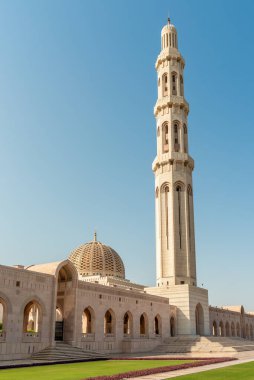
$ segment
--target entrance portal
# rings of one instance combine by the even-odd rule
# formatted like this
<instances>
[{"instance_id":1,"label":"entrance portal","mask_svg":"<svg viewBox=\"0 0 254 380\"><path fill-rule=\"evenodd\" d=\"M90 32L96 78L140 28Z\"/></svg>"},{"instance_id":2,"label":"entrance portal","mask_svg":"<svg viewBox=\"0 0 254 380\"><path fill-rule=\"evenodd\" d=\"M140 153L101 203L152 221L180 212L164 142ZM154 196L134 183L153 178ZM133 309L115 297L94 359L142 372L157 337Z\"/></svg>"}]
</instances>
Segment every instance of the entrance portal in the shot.
<instances>
[{"instance_id":1,"label":"entrance portal","mask_svg":"<svg viewBox=\"0 0 254 380\"><path fill-rule=\"evenodd\" d=\"M196 325L196 334L199 335L204 335L204 314L203 309L200 303L198 303L196 307L195 313Z\"/></svg>"}]
</instances>

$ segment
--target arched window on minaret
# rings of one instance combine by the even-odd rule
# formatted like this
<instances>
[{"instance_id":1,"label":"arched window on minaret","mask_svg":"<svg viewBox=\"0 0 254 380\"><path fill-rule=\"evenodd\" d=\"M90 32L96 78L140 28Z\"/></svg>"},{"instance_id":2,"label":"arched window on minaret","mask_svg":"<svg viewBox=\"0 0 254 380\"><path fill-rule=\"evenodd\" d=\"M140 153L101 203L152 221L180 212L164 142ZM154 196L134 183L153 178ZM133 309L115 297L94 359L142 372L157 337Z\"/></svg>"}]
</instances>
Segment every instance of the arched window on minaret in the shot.
<instances>
[{"instance_id":1,"label":"arched window on minaret","mask_svg":"<svg viewBox=\"0 0 254 380\"><path fill-rule=\"evenodd\" d=\"M174 131L173 129L174 143L174 151L177 152L180 150L179 137L179 126L178 122L175 121L173 124L173 127Z\"/></svg>"},{"instance_id":2,"label":"arched window on minaret","mask_svg":"<svg viewBox=\"0 0 254 380\"><path fill-rule=\"evenodd\" d=\"M184 92L183 79L182 74L180 77L180 96L184 96Z\"/></svg>"},{"instance_id":3,"label":"arched window on minaret","mask_svg":"<svg viewBox=\"0 0 254 380\"><path fill-rule=\"evenodd\" d=\"M167 245L167 249L168 249L169 235L168 218L168 203L169 187L167 186L165 186L164 190L165 200L164 198L165 215L165 232Z\"/></svg>"},{"instance_id":4,"label":"arched window on minaret","mask_svg":"<svg viewBox=\"0 0 254 380\"><path fill-rule=\"evenodd\" d=\"M167 153L169 151L168 134L168 124L167 122L162 125L162 151L163 153Z\"/></svg>"},{"instance_id":5,"label":"arched window on minaret","mask_svg":"<svg viewBox=\"0 0 254 380\"><path fill-rule=\"evenodd\" d=\"M188 153L188 139L187 128L185 124L183 125L184 139L184 153Z\"/></svg>"},{"instance_id":6,"label":"arched window on minaret","mask_svg":"<svg viewBox=\"0 0 254 380\"><path fill-rule=\"evenodd\" d=\"M192 189L190 185L189 184L187 191L187 198L188 216L188 226L189 244L189 250L191 253L192 249L192 244L193 232L192 228L193 228L192 224L193 216L193 206Z\"/></svg>"},{"instance_id":7,"label":"arched window on minaret","mask_svg":"<svg viewBox=\"0 0 254 380\"><path fill-rule=\"evenodd\" d=\"M164 73L162 77L162 95L164 96L168 96L168 77L166 73Z\"/></svg>"},{"instance_id":8,"label":"arched window on minaret","mask_svg":"<svg viewBox=\"0 0 254 380\"><path fill-rule=\"evenodd\" d=\"M171 75L171 81L172 95L177 95L177 75L174 71Z\"/></svg>"},{"instance_id":9,"label":"arched window on minaret","mask_svg":"<svg viewBox=\"0 0 254 380\"><path fill-rule=\"evenodd\" d=\"M182 246L182 220L181 216L182 212L181 197L182 188L180 184L177 184L176 189L175 187L176 193L176 197L177 215L177 220L179 239L179 247L181 250Z\"/></svg>"}]
</instances>

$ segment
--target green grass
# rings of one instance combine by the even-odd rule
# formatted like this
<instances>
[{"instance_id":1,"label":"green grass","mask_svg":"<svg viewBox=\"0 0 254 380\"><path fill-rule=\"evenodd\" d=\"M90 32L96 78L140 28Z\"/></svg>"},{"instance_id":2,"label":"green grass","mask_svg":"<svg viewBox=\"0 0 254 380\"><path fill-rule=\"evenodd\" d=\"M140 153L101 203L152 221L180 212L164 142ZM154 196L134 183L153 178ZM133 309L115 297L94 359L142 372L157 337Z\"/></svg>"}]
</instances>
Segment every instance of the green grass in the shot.
<instances>
[{"instance_id":1,"label":"green grass","mask_svg":"<svg viewBox=\"0 0 254 380\"><path fill-rule=\"evenodd\" d=\"M93 376L118 374L124 372L142 369L153 368L164 366L169 366L194 361L192 360L169 360L171 361L163 360L111 360L109 361L87 362L83 363L61 364L46 366L20 368L16 369L0 370L0 380L45 380L43 379L52 380L78 380Z\"/></svg>"},{"instance_id":2,"label":"green grass","mask_svg":"<svg viewBox=\"0 0 254 380\"><path fill-rule=\"evenodd\" d=\"M250 362L236 365L222 368L220 369L211 370L190 375L179 376L179 380L186 380L254 380L254 361Z\"/></svg>"}]
</instances>

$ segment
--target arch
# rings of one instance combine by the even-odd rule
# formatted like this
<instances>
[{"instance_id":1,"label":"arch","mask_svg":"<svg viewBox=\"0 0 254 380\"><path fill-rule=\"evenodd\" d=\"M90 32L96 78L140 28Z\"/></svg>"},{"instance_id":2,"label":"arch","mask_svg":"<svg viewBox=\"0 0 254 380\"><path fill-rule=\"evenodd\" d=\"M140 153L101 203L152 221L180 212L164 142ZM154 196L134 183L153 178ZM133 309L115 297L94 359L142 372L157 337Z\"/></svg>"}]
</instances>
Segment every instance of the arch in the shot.
<instances>
[{"instance_id":1,"label":"arch","mask_svg":"<svg viewBox=\"0 0 254 380\"><path fill-rule=\"evenodd\" d=\"M175 318L172 316L171 316L170 321L170 336L173 337L177 334L176 333Z\"/></svg>"},{"instance_id":2,"label":"arch","mask_svg":"<svg viewBox=\"0 0 254 380\"><path fill-rule=\"evenodd\" d=\"M140 335L147 336L148 334L148 318L146 313L143 313L140 317Z\"/></svg>"},{"instance_id":3,"label":"arch","mask_svg":"<svg viewBox=\"0 0 254 380\"><path fill-rule=\"evenodd\" d=\"M230 328L228 320L225 325L226 338L227 337L231 336L230 335Z\"/></svg>"},{"instance_id":4,"label":"arch","mask_svg":"<svg viewBox=\"0 0 254 380\"><path fill-rule=\"evenodd\" d=\"M233 321L231 323L231 336L234 337L235 337L235 325Z\"/></svg>"},{"instance_id":5,"label":"arch","mask_svg":"<svg viewBox=\"0 0 254 380\"><path fill-rule=\"evenodd\" d=\"M177 95L177 74L176 72L172 72L171 75L171 83L172 95Z\"/></svg>"},{"instance_id":6,"label":"arch","mask_svg":"<svg viewBox=\"0 0 254 380\"><path fill-rule=\"evenodd\" d=\"M199 302L196 306L195 312L196 328L196 334L199 335L204 335L204 313L202 305Z\"/></svg>"},{"instance_id":7,"label":"arch","mask_svg":"<svg viewBox=\"0 0 254 380\"><path fill-rule=\"evenodd\" d=\"M219 334L222 338L224 335L224 325L222 321L220 321L219 326Z\"/></svg>"},{"instance_id":8,"label":"arch","mask_svg":"<svg viewBox=\"0 0 254 380\"><path fill-rule=\"evenodd\" d=\"M85 308L82 314L82 333L85 334L91 334L95 332L95 314L93 309L89 306Z\"/></svg>"},{"instance_id":9,"label":"arch","mask_svg":"<svg viewBox=\"0 0 254 380\"><path fill-rule=\"evenodd\" d=\"M162 76L162 95L163 97L168 96L168 77L167 73L164 73Z\"/></svg>"},{"instance_id":10,"label":"arch","mask_svg":"<svg viewBox=\"0 0 254 380\"><path fill-rule=\"evenodd\" d=\"M11 308L11 304L9 301L9 299L4 296L3 297L1 291L0 293L0 333L1 333L7 330L7 325L8 315L10 312Z\"/></svg>"},{"instance_id":11,"label":"arch","mask_svg":"<svg viewBox=\"0 0 254 380\"><path fill-rule=\"evenodd\" d=\"M186 124L184 124L183 127L183 138L184 148L183 146L184 153L188 153L188 132Z\"/></svg>"},{"instance_id":12,"label":"arch","mask_svg":"<svg viewBox=\"0 0 254 380\"><path fill-rule=\"evenodd\" d=\"M217 328L217 324L216 321L213 321L212 330L212 334L213 336L217 336L218 334Z\"/></svg>"},{"instance_id":13,"label":"arch","mask_svg":"<svg viewBox=\"0 0 254 380\"><path fill-rule=\"evenodd\" d=\"M184 90L183 79L182 75L180 75L180 96L184 96Z\"/></svg>"},{"instance_id":14,"label":"arch","mask_svg":"<svg viewBox=\"0 0 254 380\"><path fill-rule=\"evenodd\" d=\"M179 128L180 124L179 121L175 120L174 122L173 120L173 133L174 143L173 147L174 145L174 150L175 152L179 152L180 148L180 143L179 132Z\"/></svg>"},{"instance_id":15,"label":"arch","mask_svg":"<svg viewBox=\"0 0 254 380\"><path fill-rule=\"evenodd\" d=\"M180 181L176 181L174 184L174 190L177 191L185 191L185 185L184 183Z\"/></svg>"},{"instance_id":16,"label":"arch","mask_svg":"<svg viewBox=\"0 0 254 380\"><path fill-rule=\"evenodd\" d=\"M107 335L115 335L115 314L112 309L108 309L105 314L104 317L104 334Z\"/></svg>"},{"instance_id":17,"label":"arch","mask_svg":"<svg viewBox=\"0 0 254 380\"><path fill-rule=\"evenodd\" d=\"M162 324L161 317L159 314L157 314L154 319L154 334L158 336L159 335L161 335Z\"/></svg>"},{"instance_id":18,"label":"arch","mask_svg":"<svg viewBox=\"0 0 254 380\"><path fill-rule=\"evenodd\" d=\"M237 337L240 337L240 324L241 323L237 322L236 327L236 333Z\"/></svg>"},{"instance_id":19,"label":"arch","mask_svg":"<svg viewBox=\"0 0 254 380\"><path fill-rule=\"evenodd\" d=\"M124 314L123 321L123 332L124 336L129 337L131 337L133 333L133 317L131 312L129 311L128 311Z\"/></svg>"},{"instance_id":20,"label":"arch","mask_svg":"<svg viewBox=\"0 0 254 380\"><path fill-rule=\"evenodd\" d=\"M32 300L25 306L23 316L23 332L37 333L40 332L42 323L42 311L41 306L37 301L33 300Z\"/></svg>"},{"instance_id":21,"label":"arch","mask_svg":"<svg viewBox=\"0 0 254 380\"><path fill-rule=\"evenodd\" d=\"M169 183L168 182L164 182L161 186L160 189L161 193L168 192L169 192Z\"/></svg>"},{"instance_id":22,"label":"arch","mask_svg":"<svg viewBox=\"0 0 254 380\"><path fill-rule=\"evenodd\" d=\"M164 122L162 125L162 151L163 153L167 153L169 150L169 133L168 122Z\"/></svg>"}]
</instances>

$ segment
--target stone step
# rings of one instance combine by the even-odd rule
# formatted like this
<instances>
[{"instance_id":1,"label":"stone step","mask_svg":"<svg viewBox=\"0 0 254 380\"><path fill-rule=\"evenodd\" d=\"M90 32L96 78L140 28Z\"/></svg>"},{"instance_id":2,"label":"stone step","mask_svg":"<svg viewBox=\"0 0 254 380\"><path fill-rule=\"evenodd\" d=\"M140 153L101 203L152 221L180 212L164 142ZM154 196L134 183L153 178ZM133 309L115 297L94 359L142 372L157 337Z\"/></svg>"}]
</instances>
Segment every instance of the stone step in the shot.
<instances>
[{"instance_id":1,"label":"stone step","mask_svg":"<svg viewBox=\"0 0 254 380\"><path fill-rule=\"evenodd\" d=\"M75 361L79 361L100 360L107 359L107 356L104 354L92 351L85 351L77 347L74 347L68 344L60 342L61 343L57 342L55 347L49 347L39 352L33 354L31 358L34 360L54 362L69 361L67 362Z\"/></svg>"}]
</instances>

